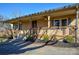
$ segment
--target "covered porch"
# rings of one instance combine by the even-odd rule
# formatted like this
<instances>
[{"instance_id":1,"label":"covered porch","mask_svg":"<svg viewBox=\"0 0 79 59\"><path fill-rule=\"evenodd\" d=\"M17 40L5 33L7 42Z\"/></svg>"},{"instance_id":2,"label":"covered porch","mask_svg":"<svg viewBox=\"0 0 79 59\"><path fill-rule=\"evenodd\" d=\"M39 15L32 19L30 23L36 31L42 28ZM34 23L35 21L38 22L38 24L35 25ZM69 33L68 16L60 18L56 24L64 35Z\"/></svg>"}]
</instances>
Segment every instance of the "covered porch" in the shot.
<instances>
[{"instance_id":1,"label":"covered porch","mask_svg":"<svg viewBox=\"0 0 79 59\"><path fill-rule=\"evenodd\" d=\"M25 16L10 20L11 21L7 21L12 24L13 24L13 30L15 33L13 34L17 33L15 34L20 34L18 33L23 34L31 35L31 34L36 36L38 39L42 39L43 35L48 35L50 40L51 39L52 39L53 36L56 36L57 39L61 39L65 37L63 36L70 35L75 36L75 20L78 20L78 13L77 15L78 9L75 7L68 7L70 8L63 7L65 8L61 9L51 11L51 10L39 13L30 15L29 16Z\"/></svg>"}]
</instances>

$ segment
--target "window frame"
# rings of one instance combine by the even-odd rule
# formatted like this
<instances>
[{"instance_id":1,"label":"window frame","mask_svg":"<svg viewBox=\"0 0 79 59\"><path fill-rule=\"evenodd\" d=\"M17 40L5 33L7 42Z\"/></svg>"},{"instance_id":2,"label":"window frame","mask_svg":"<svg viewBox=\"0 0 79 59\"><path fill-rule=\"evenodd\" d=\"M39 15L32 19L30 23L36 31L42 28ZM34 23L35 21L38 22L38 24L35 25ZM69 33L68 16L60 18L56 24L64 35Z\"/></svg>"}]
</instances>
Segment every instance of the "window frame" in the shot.
<instances>
[{"instance_id":1,"label":"window frame","mask_svg":"<svg viewBox=\"0 0 79 59\"><path fill-rule=\"evenodd\" d=\"M72 22L70 21L69 23L69 18L63 18L59 19L55 19L51 20L51 26L54 27L65 27L70 25L68 24ZM66 25L64 26L62 26L62 20L65 19L66 19ZM59 20L59 26L55 26L55 20ZM70 18L71 20L73 19L71 18ZM53 25L53 23L54 23L54 24Z\"/></svg>"},{"instance_id":2,"label":"window frame","mask_svg":"<svg viewBox=\"0 0 79 59\"><path fill-rule=\"evenodd\" d=\"M61 26L67 26L68 24L67 23L68 19L64 18L66 19L62 19L61 22ZM65 23L67 24L62 24L64 23L63 20L67 20L66 21Z\"/></svg>"}]
</instances>

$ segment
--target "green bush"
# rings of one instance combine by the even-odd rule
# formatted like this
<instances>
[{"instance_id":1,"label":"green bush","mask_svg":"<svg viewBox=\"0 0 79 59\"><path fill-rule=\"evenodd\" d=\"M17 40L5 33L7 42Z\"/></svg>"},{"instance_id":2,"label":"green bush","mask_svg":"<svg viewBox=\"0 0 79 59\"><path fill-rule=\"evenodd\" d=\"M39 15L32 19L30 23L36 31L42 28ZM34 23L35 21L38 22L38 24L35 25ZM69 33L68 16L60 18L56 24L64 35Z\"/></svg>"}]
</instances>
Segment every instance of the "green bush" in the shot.
<instances>
[{"instance_id":1,"label":"green bush","mask_svg":"<svg viewBox=\"0 0 79 59\"><path fill-rule=\"evenodd\" d=\"M31 39L32 37L32 35L28 35L27 39Z\"/></svg>"},{"instance_id":2,"label":"green bush","mask_svg":"<svg viewBox=\"0 0 79 59\"><path fill-rule=\"evenodd\" d=\"M0 36L0 40L1 44L3 42L5 42L5 38L1 37Z\"/></svg>"},{"instance_id":3,"label":"green bush","mask_svg":"<svg viewBox=\"0 0 79 59\"><path fill-rule=\"evenodd\" d=\"M43 36L43 41L46 42L49 40L49 36L46 34L44 35Z\"/></svg>"},{"instance_id":4,"label":"green bush","mask_svg":"<svg viewBox=\"0 0 79 59\"><path fill-rule=\"evenodd\" d=\"M74 37L69 35L67 35L66 37L65 35L65 40L70 43L74 43Z\"/></svg>"},{"instance_id":5,"label":"green bush","mask_svg":"<svg viewBox=\"0 0 79 59\"><path fill-rule=\"evenodd\" d=\"M34 42L35 40L32 35L27 35L29 36L25 36L27 37L26 41L29 41Z\"/></svg>"},{"instance_id":6,"label":"green bush","mask_svg":"<svg viewBox=\"0 0 79 59\"><path fill-rule=\"evenodd\" d=\"M25 40L31 40L32 39L32 35L28 35L27 37L26 35L27 39Z\"/></svg>"}]
</instances>

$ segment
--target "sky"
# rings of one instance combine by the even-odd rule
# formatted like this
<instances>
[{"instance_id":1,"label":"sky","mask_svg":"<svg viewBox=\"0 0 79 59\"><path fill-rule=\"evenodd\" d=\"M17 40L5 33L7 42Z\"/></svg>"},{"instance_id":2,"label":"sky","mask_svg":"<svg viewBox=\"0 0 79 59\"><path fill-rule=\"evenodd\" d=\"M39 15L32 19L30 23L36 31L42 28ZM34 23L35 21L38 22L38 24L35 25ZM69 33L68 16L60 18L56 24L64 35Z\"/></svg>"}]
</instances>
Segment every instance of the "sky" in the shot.
<instances>
[{"instance_id":1,"label":"sky","mask_svg":"<svg viewBox=\"0 0 79 59\"><path fill-rule=\"evenodd\" d=\"M59 8L64 6L71 5L68 3L0 3L0 15L4 17L5 19L9 19L14 18L20 16L28 15L34 13L40 12L46 10Z\"/></svg>"}]
</instances>

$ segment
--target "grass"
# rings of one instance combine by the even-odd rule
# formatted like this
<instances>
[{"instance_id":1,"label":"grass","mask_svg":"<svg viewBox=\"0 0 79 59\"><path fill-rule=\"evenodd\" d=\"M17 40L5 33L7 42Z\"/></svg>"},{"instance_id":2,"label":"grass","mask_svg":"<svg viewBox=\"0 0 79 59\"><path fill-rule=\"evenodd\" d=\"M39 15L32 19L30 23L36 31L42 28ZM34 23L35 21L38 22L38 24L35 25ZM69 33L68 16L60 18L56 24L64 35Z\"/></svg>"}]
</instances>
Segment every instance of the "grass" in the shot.
<instances>
[{"instance_id":1,"label":"grass","mask_svg":"<svg viewBox=\"0 0 79 59\"><path fill-rule=\"evenodd\" d=\"M2 43L6 41L5 39L7 38L4 37L0 37L0 43Z\"/></svg>"}]
</instances>

